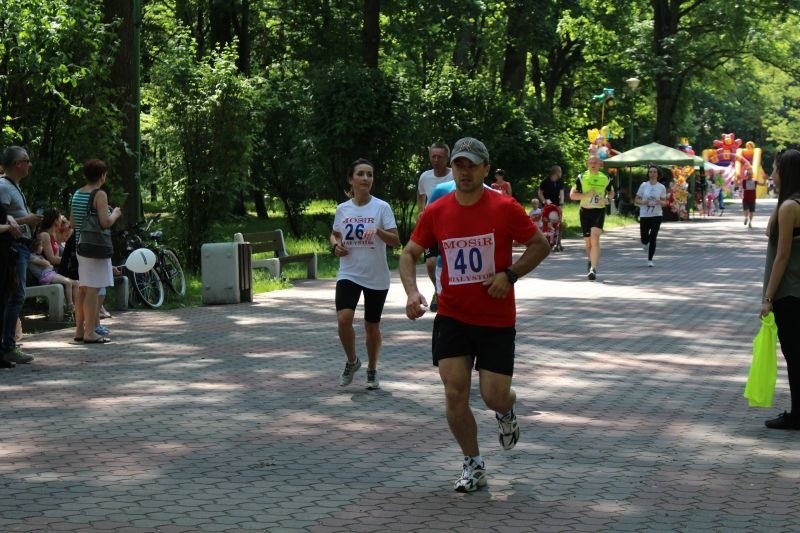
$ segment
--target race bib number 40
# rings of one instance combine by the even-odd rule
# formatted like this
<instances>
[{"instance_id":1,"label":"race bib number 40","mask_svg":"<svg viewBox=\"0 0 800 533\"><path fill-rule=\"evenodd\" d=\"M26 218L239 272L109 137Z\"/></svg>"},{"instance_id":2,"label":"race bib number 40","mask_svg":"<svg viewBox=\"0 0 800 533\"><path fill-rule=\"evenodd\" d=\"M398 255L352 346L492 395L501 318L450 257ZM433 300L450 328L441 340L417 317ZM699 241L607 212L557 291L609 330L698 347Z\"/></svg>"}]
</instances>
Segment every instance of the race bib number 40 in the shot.
<instances>
[{"instance_id":1,"label":"race bib number 40","mask_svg":"<svg viewBox=\"0 0 800 533\"><path fill-rule=\"evenodd\" d=\"M457 285L473 283L480 283L492 277L495 273L494 257L495 239L492 233L482 235L448 239L442 240L442 247L448 267L449 285Z\"/></svg>"}]
</instances>

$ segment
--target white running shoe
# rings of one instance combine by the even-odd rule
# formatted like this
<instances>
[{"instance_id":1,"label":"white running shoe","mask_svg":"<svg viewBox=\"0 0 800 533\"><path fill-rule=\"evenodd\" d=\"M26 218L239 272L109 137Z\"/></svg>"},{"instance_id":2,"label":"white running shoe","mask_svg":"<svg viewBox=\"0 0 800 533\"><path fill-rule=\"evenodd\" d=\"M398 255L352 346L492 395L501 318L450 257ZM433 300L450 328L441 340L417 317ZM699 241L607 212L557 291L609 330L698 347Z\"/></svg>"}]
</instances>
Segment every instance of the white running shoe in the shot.
<instances>
[{"instance_id":1,"label":"white running shoe","mask_svg":"<svg viewBox=\"0 0 800 533\"><path fill-rule=\"evenodd\" d=\"M376 369L369 369L368 367L367 371L367 378L366 389L371 390L375 390L380 388L380 384Z\"/></svg>"},{"instance_id":2,"label":"white running shoe","mask_svg":"<svg viewBox=\"0 0 800 533\"><path fill-rule=\"evenodd\" d=\"M654 264L652 260L648 260L648 267L654 267Z\"/></svg>"},{"instance_id":3,"label":"white running shoe","mask_svg":"<svg viewBox=\"0 0 800 533\"><path fill-rule=\"evenodd\" d=\"M520 437L520 431L516 416L513 409L508 414L501 418L497 412L496 417L499 428L499 441L502 447L506 450L514 448Z\"/></svg>"},{"instance_id":4,"label":"white running shoe","mask_svg":"<svg viewBox=\"0 0 800 533\"><path fill-rule=\"evenodd\" d=\"M649 252L649 243L647 244L643 244L641 245L644 252L647 253Z\"/></svg>"},{"instance_id":5,"label":"white running shoe","mask_svg":"<svg viewBox=\"0 0 800 533\"><path fill-rule=\"evenodd\" d=\"M596 270L594 267L591 267L588 272L587 276L589 280L593 281L596 280L597 275Z\"/></svg>"},{"instance_id":6,"label":"white running shoe","mask_svg":"<svg viewBox=\"0 0 800 533\"><path fill-rule=\"evenodd\" d=\"M354 376L356 372L361 366L361 361L357 358L355 362L346 362L345 367L342 374L340 378L340 386L346 386L350 384L353 380Z\"/></svg>"},{"instance_id":7,"label":"white running shoe","mask_svg":"<svg viewBox=\"0 0 800 533\"><path fill-rule=\"evenodd\" d=\"M486 473L484 464L479 464L468 456L464 456L462 473L459 479L455 480L454 490L458 492L466 493L475 491L479 488L485 486L487 483Z\"/></svg>"}]
</instances>

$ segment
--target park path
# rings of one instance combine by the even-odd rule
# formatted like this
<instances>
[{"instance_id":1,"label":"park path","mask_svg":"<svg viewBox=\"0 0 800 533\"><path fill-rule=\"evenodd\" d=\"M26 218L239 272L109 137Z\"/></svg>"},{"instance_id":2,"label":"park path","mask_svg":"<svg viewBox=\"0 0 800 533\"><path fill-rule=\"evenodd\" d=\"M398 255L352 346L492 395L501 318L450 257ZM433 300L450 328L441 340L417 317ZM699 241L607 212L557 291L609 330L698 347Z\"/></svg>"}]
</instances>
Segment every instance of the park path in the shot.
<instances>
[{"instance_id":1,"label":"park path","mask_svg":"<svg viewBox=\"0 0 800 533\"><path fill-rule=\"evenodd\" d=\"M310 532L357 531L799 531L800 433L767 430L762 422L788 406L788 390L781 358L775 409L749 409L742 395L750 360L751 342L757 330L768 202L760 202L755 228L747 230L733 205L724 217L663 225L654 269L647 267L635 225L606 233L598 283L586 282L583 244L574 240L517 284L519 314L515 382L523 438L514 450L504 453L497 444L494 418L472 393L490 485L467 496L451 491L462 459L444 421L441 384L429 361L431 316L410 323L403 315L405 296L395 276L383 317L382 390L365 391L363 368L350 388L337 387L343 358L336 334L332 280L304 281L292 289L257 296L255 303L160 312L130 311L112 319L115 343L105 346L73 345L68 330L27 337L24 346L38 357L35 364L0 373L0 400L4 408L0 436L0 521L1 531L306 531Z\"/></svg>"}]
</instances>

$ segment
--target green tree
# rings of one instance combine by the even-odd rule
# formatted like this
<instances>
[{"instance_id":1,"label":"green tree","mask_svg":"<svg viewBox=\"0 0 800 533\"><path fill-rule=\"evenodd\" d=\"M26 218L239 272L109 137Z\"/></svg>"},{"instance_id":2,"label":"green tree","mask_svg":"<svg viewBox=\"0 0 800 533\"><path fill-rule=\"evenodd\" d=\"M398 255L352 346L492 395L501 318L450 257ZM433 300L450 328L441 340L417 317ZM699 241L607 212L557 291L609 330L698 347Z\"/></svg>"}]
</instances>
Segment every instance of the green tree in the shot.
<instances>
[{"instance_id":1,"label":"green tree","mask_svg":"<svg viewBox=\"0 0 800 533\"><path fill-rule=\"evenodd\" d=\"M198 270L201 244L207 239L212 222L227 216L236 197L230 192L240 190L247 184L252 142L252 128L250 116L251 83L238 72L236 48L230 47L208 54L203 61L196 61L196 44L187 31L175 34L169 49L154 65L146 94L153 113L146 132L150 145L160 149L151 151L151 157L163 159L162 167L167 171L166 178L171 189L175 213L183 223L183 234L178 237L183 244L187 269Z\"/></svg>"},{"instance_id":2,"label":"green tree","mask_svg":"<svg viewBox=\"0 0 800 533\"><path fill-rule=\"evenodd\" d=\"M84 182L78 172L83 161L90 157L101 157L114 164L114 147L120 144L121 116L119 108L115 106L107 83L116 44L113 28L103 22L102 6L91 0L60 1L54 0L5 0L0 11L0 143L25 145L34 160L27 192L29 203L33 206L55 205L65 210L68 205L69 192ZM117 176L111 176L112 185L116 184Z\"/></svg>"},{"instance_id":3,"label":"green tree","mask_svg":"<svg viewBox=\"0 0 800 533\"><path fill-rule=\"evenodd\" d=\"M314 196L313 192L318 186L319 180L314 178L322 174L323 166L309 134L309 121L310 109L309 94L301 79L283 77L279 71L259 82L253 98L254 123L256 128L252 160L252 172L254 187L259 191L267 190L281 201L292 233L297 236L302 232L301 215Z\"/></svg>"}]
</instances>

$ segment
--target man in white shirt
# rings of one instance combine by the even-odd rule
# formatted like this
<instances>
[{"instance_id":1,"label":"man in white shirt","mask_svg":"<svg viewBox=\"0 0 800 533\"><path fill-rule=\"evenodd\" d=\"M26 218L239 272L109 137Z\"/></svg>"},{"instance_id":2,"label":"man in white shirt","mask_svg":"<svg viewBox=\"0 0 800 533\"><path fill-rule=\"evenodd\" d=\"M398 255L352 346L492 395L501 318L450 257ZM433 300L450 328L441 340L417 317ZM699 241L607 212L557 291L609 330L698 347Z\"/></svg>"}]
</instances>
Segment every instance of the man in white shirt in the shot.
<instances>
[{"instance_id":1,"label":"man in white shirt","mask_svg":"<svg viewBox=\"0 0 800 533\"><path fill-rule=\"evenodd\" d=\"M435 186L453 179L451 169L447 166L450 155L450 149L448 145L439 141L431 145L429 149L429 159L432 169L424 172L419 176L418 191L418 217L421 215L427 205ZM435 269L438 253L438 248L434 247L426 250L424 255L426 267L431 282L435 285ZM435 312L438 306L436 294L434 294L430 306L430 310Z\"/></svg>"}]
</instances>

